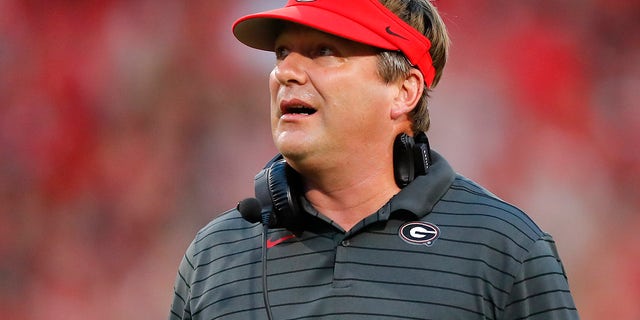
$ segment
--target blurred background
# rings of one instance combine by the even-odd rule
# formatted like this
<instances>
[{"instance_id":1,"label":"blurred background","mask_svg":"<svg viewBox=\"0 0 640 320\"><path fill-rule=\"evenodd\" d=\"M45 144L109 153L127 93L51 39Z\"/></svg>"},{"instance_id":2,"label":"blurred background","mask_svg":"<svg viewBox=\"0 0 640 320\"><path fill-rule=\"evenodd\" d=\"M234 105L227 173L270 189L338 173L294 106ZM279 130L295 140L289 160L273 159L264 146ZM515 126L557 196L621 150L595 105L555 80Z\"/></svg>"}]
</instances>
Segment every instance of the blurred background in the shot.
<instances>
[{"instance_id":1,"label":"blurred background","mask_svg":"<svg viewBox=\"0 0 640 320\"><path fill-rule=\"evenodd\" d=\"M0 314L12 319L165 319L168 313L178 263L196 231L217 215L253 193L253 177L275 152L269 130L267 76L273 65L273 54L249 49L236 42L230 31L231 22L243 14L280 6L286 1L30 0L0 0ZM433 94L431 142L458 170L529 213L557 242L582 319L640 319L640 150L640 0L437 1L453 39L452 53L442 81Z\"/></svg>"}]
</instances>

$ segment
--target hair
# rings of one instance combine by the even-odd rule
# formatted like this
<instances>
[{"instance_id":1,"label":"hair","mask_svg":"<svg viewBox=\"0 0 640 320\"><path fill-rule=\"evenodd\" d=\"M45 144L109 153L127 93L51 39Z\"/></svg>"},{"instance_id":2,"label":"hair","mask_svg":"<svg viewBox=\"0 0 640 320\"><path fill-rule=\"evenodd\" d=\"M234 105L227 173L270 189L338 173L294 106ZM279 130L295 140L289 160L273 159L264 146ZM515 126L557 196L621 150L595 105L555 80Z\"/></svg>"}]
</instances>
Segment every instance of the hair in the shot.
<instances>
[{"instance_id":1,"label":"hair","mask_svg":"<svg viewBox=\"0 0 640 320\"><path fill-rule=\"evenodd\" d=\"M431 88L425 88L419 101L410 114L413 123L412 128L413 132L428 131L430 124L430 119L428 105L429 92L438 84L447 60L450 42L449 36L443 21L435 6L428 0L378 0L387 8L411 26L426 36L431 42L430 54L435 71L435 76ZM390 83L401 79L407 76L413 67L405 55L397 51L383 51L378 54L378 72L385 82Z\"/></svg>"}]
</instances>

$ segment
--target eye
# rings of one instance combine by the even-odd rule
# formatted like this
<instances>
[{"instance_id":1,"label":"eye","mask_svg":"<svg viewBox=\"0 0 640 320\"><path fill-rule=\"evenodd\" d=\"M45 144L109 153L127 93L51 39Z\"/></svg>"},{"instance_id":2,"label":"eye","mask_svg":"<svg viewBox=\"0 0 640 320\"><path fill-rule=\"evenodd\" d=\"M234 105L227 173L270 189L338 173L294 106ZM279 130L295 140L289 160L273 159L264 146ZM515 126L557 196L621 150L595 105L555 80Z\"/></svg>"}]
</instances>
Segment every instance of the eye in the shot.
<instances>
[{"instance_id":1,"label":"eye","mask_svg":"<svg viewBox=\"0 0 640 320\"><path fill-rule=\"evenodd\" d=\"M274 50L276 57L277 60L282 60L286 58L290 51L285 47L283 46L279 46Z\"/></svg>"},{"instance_id":2,"label":"eye","mask_svg":"<svg viewBox=\"0 0 640 320\"><path fill-rule=\"evenodd\" d=\"M336 53L334 49L330 47L326 46L319 46L317 50L316 51L316 56L322 57L323 56L332 56L336 55Z\"/></svg>"}]
</instances>

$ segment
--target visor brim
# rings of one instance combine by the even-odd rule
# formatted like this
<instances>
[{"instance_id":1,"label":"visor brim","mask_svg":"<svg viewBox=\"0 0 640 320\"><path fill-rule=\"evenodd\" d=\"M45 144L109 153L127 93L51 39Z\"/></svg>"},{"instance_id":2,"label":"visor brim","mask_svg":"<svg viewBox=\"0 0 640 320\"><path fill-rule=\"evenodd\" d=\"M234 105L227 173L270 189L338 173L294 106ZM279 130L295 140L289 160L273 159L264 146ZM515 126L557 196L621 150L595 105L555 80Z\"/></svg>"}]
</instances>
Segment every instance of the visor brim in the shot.
<instances>
[{"instance_id":1,"label":"visor brim","mask_svg":"<svg viewBox=\"0 0 640 320\"><path fill-rule=\"evenodd\" d=\"M352 20L335 13L314 7L295 6L283 8L250 15L241 18L233 24L233 33L238 40L249 47L269 51L274 51L275 42L285 22L290 22L302 25L328 33L339 37L388 50L398 50L398 48L371 30Z\"/></svg>"}]
</instances>

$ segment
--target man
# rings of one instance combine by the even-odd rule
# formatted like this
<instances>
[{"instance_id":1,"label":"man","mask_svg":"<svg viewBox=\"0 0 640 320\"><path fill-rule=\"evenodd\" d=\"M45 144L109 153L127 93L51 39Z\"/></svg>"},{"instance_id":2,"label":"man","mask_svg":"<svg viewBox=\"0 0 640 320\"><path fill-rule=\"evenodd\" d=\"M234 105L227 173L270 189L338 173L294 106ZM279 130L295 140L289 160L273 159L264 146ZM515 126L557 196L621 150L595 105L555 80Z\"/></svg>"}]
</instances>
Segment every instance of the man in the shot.
<instances>
[{"instance_id":1,"label":"man","mask_svg":"<svg viewBox=\"0 0 640 320\"><path fill-rule=\"evenodd\" d=\"M446 61L448 42L445 26L432 4L426 0L290 0L284 8L242 17L234 25L234 35L247 46L275 52L276 63L269 80L271 100L271 123L274 142L281 155L272 160L256 177L256 201L242 201L237 209L226 211L200 231L188 249L179 268L170 318L180 319L578 319L577 314L553 240L524 213L453 171L442 157L429 149L423 132L428 129L427 93L437 85Z\"/></svg>"}]
</instances>

